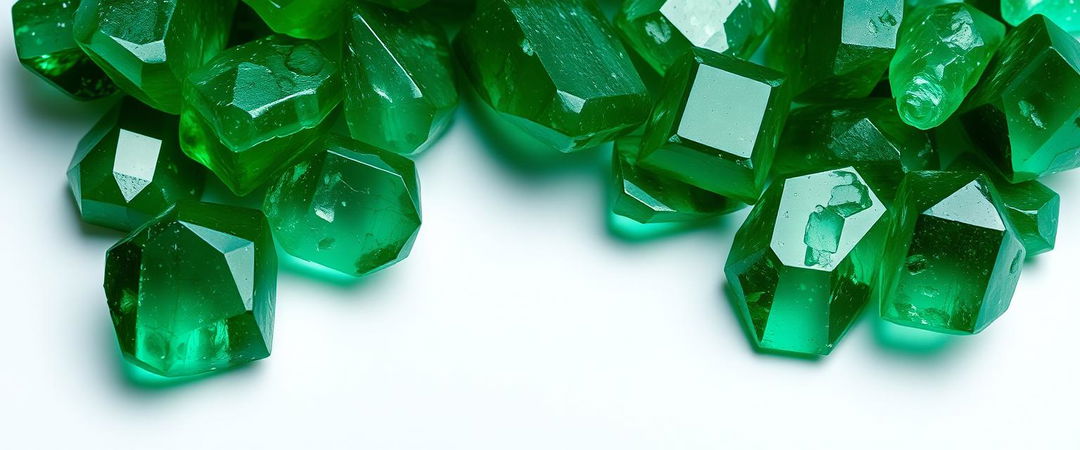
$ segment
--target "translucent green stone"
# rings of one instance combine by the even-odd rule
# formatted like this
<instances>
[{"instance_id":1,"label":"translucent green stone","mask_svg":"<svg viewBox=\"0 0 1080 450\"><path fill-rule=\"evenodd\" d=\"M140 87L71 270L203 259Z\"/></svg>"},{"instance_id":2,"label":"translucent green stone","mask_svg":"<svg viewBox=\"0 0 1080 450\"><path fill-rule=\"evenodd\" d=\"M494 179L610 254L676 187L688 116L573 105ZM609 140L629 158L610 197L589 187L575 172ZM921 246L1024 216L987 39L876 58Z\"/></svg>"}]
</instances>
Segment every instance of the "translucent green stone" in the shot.
<instances>
[{"instance_id":1,"label":"translucent green stone","mask_svg":"<svg viewBox=\"0 0 1080 450\"><path fill-rule=\"evenodd\" d=\"M457 54L467 76L483 100L508 121L517 125L542 142L563 152L593 147L613 139L644 123L649 105L648 93L623 46L593 1L575 0L484 0L478 4L476 13L462 28L455 41Z\"/></svg>"},{"instance_id":2,"label":"translucent green stone","mask_svg":"<svg viewBox=\"0 0 1080 450\"><path fill-rule=\"evenodd\" d=\"M328 57L321 48L311 41L295 40L281 36L273 36L229 49L209 63L191 74L184 86L185 103L181 117L181 146L185 153L211 170L236 194L245 195L269 181L276 174L304 155L308 147L329 128L331 121L324 120L339 103L343 94L337 63Z\"/></svg>"},{"instance_id":3,"label":"translucent green stone","mask_svg":"<svg viewBox=\"0 0 1080 450\"><path fill-rule=\"evenodd\" d=\"M946 4L951 4L964 3L976 7L981 11L992 17L996 20L1001 20L1001 0L905 0L909 10L921 7L936 6Z\"/></svg>"},{"instance_id":4,"label":"translucent green stone","mask_svg":"<svg viewBox=\"0 0 1080 450\"><path fill-rule=\"evenodd\" d=\"M890 84L901 118L907 123L924 130L939 126L955 112L978 81L994 53L1004 38L1005 26L974 7L961 3L943 5L916 9L903 24L899 48L892 60L889 73Z\"/></svg>"},{"instance_id":5,"label":"translucent green stone","mask_svg":"<svg viewBox=\"0 0 1080 450\"><path fill-rule=\"evenodd\" d=\"M75 11L79 4L79 0L18 0L11 8L16 51L21 63L28 69L72 97L81 100L90 100L105 97L115 92L116 87L100 68L96 66L74 40L72 29Z\"/></svg>"},{"instance_id":6,"label":"translucent green stone","mask_svg":"<svg viewBox=\"0 0 1080 450\"><path fill-rule=\"evenodd\" d=\"M977 172L950 172L926 171L909 173L900 186L893 213L878 285L875 290L880 297L880 311L884 319L903 325L947 333L970 334L980 332L1007 309L1019 278L1025 256L1024 248L1006 216L1000 198L987 177Z\"/></svg>"},{"instance_id":7,"label":"translucent green stone","mask_svg":"<svg viewBox=\"0 0 1080 450\"><path fill-rule=\"evenodd\" d=\"M372 3L394 8L403 11L410 11L426 4L432 0L366 0Z\"/></svg>"},{"instance_id":8,"label":"translucent green stone","mask_svg":"<svg viewBox=\"0 0 1080 450\"><path fill-rule=\"evenodd\" d=\"M991 63L985 75L962 108L961 121L979 148L1011 182L1027 181L1080 166L1080 42L1043 16L1034 16L1012 31Z\"/></svg>"},{"instance_id":9,"label":"translucent green stone","mask_svg":"<svg viewBox=\"0 0 1080 450\"><path fill-rule=\"evenodd\" d=\"M829 354L870 299L870 287L879 263L886 229L887 209L856 168L843 168L778 180L766 192L736 234L725 268L727 279L733 290L743 319L760 349L811 355Z\"/></svg>"},{"instance_id":10,"label":"translucent green stone","mask_svg":"<svg viewBox=\"0 0 1080 450\"><path fill-rule=\"evenodd\" d=\"M151 106L172 114L179 113L181 100L181 83L190 72L209 60L224 48L227 41L236 0L83 0L75 15L74 26L74 38L86 52L124 91Z\"/></svg>"},{"instance_id":11,"label":"translucent green stone","mask_svg":"<svg viewBox=\"0 0 1080 450\"><path fill-rule=\"evenodd\" d=\"M276 32L304 39L323 39L335 33L340 29L343 0L242 0L260 15L270 28Z\"/></svg>"},{"instance_id":12,"label":"translucent green stone","mask_svg":"<svg viewBox=\"0 0 1080 450\"><path fill-rule=\"evenodd\" d=\"M1038 14L1045 16L1053 21L1059 26L1070 31L1080 30L1080 4L1075 0L1001 0L1001 13L1004 20L1015 26Z\"/></svg>"},{"instance_id":13,"label":"translucent green stone","mask_svg":"<svg viewBox=\"0 0 1080 450\"><path fill-rule=\"evenodd\" d=\"M765 183L790 104L783 75L767 68L732 57L701 49L694 49L667 74L662 96L656 104L646 128L639 160L642 165L699 188L751 204L757 200Z\"/></svg>"},{"instance_id":14,"label":"translucent green stone","mask_svg":"<svg viewBox=\"0 0 1080 450\"><path fill-rule=\"evenodd\" d=\"M788 74L796 100L804 102L867 97L885 73L897 47L897 36L903 16L904 0L780 0L777 9L778 19L769 64Z\"/></svg>"},{"instance_id":15,"label":"translucent green stone","mask_svg":"<svg viewBox=\"0 0 1080 450\"><path fill-rule=\"evenodd\" d=\"M662 75L680 58L694 46L746 59L753 55L772 28L774 15L768 0L626 0L616 18L615 24L622 37L652 68Z\"/></svg>"},{"instance_id":16,"label":"translucent green stone","mask_svg":"<svg viewBox=\"0 0 1080 450\"><path fill-rule=\"evenodd\" d=\"M68 170L68 179L83 220L94 224L127 231L137 227L166 210L179 200L197 199L203 190L204 169L183 155L179 148L176 117L152 109L135 100L128 98L108 112L81 141Z\"/></svg>"},{"instance_id":17,"label":"translucent green stone","mask_svg":"<svg viewBox=\"0 0 1080 450\"><path fill-rule=\"evenodd\" d=\"M285 251L299 258L354 276L365 275L394 264L407 256L421 224L421 213L418 181L413 162L402 156L341 137L329 136L316 144L319 153L287 170L268 191L263 208L269 218L275 237Z\"/></svg>"},{"instance_id":18,"label":"translucent green stone","mask_svg":"<svg viewBox=\"0 0 1080 450\"><path fill-rule=\"evenodd\" d=\"M181 202L167 212L133 232L107 252L104 286L119 346L124 356L138 366L162 376L189 376L223 369L269 356L273 332L277 267L275 248L265 217L258 210L191 202Z\"/></svg>"},{"instance_id":19,"label":"translucent green stone","mask_svg":"<svg viewBox=\"0 0 1080 450\"><path fill-rule=\"evenodd\" d=\"M444 31L437 25L421 17L358 2L351 9L345 32L345 46L343 66L345 85L345 113L351 136L356 140L403 154L412 154L422 150L435 140L449 123L458 102L449 45Z\"/></svg>"}]
</instances>

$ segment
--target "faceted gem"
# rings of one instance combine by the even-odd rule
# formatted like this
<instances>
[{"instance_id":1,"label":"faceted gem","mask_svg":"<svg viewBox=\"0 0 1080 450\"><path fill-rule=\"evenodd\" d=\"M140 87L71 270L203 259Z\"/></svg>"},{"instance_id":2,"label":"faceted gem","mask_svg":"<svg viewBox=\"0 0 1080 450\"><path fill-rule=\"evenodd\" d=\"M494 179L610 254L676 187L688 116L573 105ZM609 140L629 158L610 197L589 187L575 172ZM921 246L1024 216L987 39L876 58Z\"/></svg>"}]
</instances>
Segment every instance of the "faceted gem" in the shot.
<instances>
[{"instance_id":1,"label":"faceted gem","mask_svg":"<svg viewBox=\"0 0 1080 450\"><path fill-rule=\"evenodd\" d=\"M366 275L402 260L407 256L421 224L421 214L418 181L413 162L403 156L344 138L331 135L319 141L317 154L286 171L268 191L263 208L269 218L275 237L287 252L302 259L354 276Z\"/></svg>"},{"instance_id":2,"label":"faceted gem","mask_svg":"<svg viewBox=\"0 0 1080 450\"><path fill-rule=\"evenodd\" d=\"M75 41L71 30L76 9L79 4L79 0L19 0L12 6L12 14L16 51L22 64L37 75L78 100L90 100L105 97L115 92L116 87L100 68L95 65Z\"/></svg>"},{"instance_id":3,"label":"faceted gem","mask_svg":"<svg viewBox=\"0 0 1080 450\"><path fill-rule=\"evenodd\" d=\"M80 46L124 90L150 106L172 114L179 113L181 100L181 83L190 72L209 60L225 47L236 0L83 0L74 20L74 35Z\"/></svg>"},{"instance_id":4,"label":"faceted gem","mask_svg":"<svg viewBox=\"0 0 1080 450\"><path fill-rule=\"evenodd\" d=\"M829 354L869 300L871 283L879 262L886 228L886 208L856 168L843 168L778 180L768 189L736 234L725 269L727 279L734 291L741 314L758 347L766 350L815 355Z\"/></svg>"},{"instance_id":5,"label":"faceted gem","mask_svg":"<svg viewBox=\"0 0 1080 450\"><path fill-rule=\"evenodd\" d=\"M618 31L630 46L654 69L662 75L691 48L699 47L749 60L772 28L774 15L768 0L627 0L615 20Z\"/></svg>"},{"instance_id":6,"label":"faceted gem","mask_svg":"<svg viewBox=\"0 0 1080 450\"><path fill-rule=\"evenodd\" d=\"M324 120L337 105L343 96L337 63L331 59L314 42L295 40L281 36L273 36L229 49L189 76L184 89L185 102L181 117L181 145L185 153L211 170L236 194L245 195L269 181L276 174L304 155L310 144L328 128L332 121Z\"/></svg>"},{"instance_id":7,"label":"faceted gem","mask_svg":"<svg viewBox=\"0 0 1080 450\"><path fill-rule=\"evenodd\" d=\"M903 16L904 0L781 0L777 9L778 21L770 58L771 64L790 76L791 88L796 100L803 102L865 97L870 93L886 71L897 47L897 36Z\"/></svg>"},{"instance_id":8,"label":"faceted gem","mask_svg":"<svg viewBox=\"0 0 1080 450\"><path fill-rule=\"evenodd\" d=\"M439 26L421 17L358 2L352 8L345 30L344 72L345 86L345 113L352 137L362 142L404 154L411 154L424 149L446 128L457 105L458 95L455 85L449 45L444 32Z\"/></svg>"},{"instance_id":9,"label":"faceted gem","mask_svg":"<svg viewBox=\"0 0 1080 450\"><path fill-rule=\"evenodd\" d=\"M542 142L562 151L572 151L595 146L611 140L643 123L647 115L649 99L647 91L624 48L594 2L581 0L490 0L478 6L476 14L462 28L454 44L465 72L481 98L508 121L517 125Z\"/></svg>"},{"instance_id":10,"label":"faceted gem","mask_svg":"<svg viewBox=\"0 0 1080 450\"><path fill-rule=\"evenodd\" d=\"M977 83L995 51L1004 38L1005 29L1003 25L974 7L960 3L916 9L903 24L899 48L890 65L889 78L893 96L896 100L900 116L906 123L924 130L939 126L958 109L969 92Z\"/></svg>"},{"instance_id":11,"label":"faceted gem","mask_svg":"<svg viewBox=\"0 0 1080 450\"><path fill-rule=\"evenodd\" d=\"M427 3L431 0L367 0L369 2L397 9L403 11L410 11Z\"/></svg>"},{"instance_id":12,"label":"faceted gem","mask_svg":"<svg viewBox=\"0 0 1080 450\"><path fill-rule=\"evenodd\" d=\"M1007 309L1019 278L1026 251L1008 220L997 193L986 176L975 172L945 172L925 171L909 173L900 186L893 215L876 292L880 297L881 314L884 319L903 325L947 333L970 334L980 332Z\"/></svg>"},{"instance_id":13,"label":"faceted gem","mask_svg":"<svg viewBox=\"0 0 1080 450\"><path fill-rule=\"evenodd\" d=\"M323 39L337 32L340 27L343 0L244 0L249 6L257 12L270 27L276 32L303 39Z\"/></svg>"},{"instance_id":14,"label":"faceted gem","mask_svg":"<svg viewBox=\"0 0 1080 450\"><path fill-rule=\"evenodd\" d=\"M896 187L907 171L937 168L937 156L927 133L912 127L900 120L894 102L885 98L869 98L800 107L791 112L781 136L773 168L773 173L783 177L849 166L854 166L880 190L875 193L887 202L893 199Z\"/></svg>"},{"instance_id":15,"label":"faceted gem","mask_svg":"<svg viewBox=\"0 0 1080 450\"><path fill-rule=\"evenodd\" d=\"M198 198L203 188L204 170L181 153L178 142L176 117L152 109L127 97L123 102L106 114L82 140L68 170L68 178L82 217L87 222L126 231L137 227L166 210L179 200Z\"/></svg>"},{"instance_id":16,"label":"faceted gem","mask_svg":"<svg viewBox=\"0 0 1080 450\"><path fill-rule=\"evenodd\" d=\"M743 204L658 174L638 166L636 161L642 137L638 134L616 140L612 164L614 187L614 199L611 210L616 214L644 224L699 221L708 218L732 212L741 208Z\"/></svg>"},{"instance_id":17,"label":"faceted gem","mask_svg":"<svg viewBox=\"0 0 1080 450\"><path fill-rule=\"evenodd\" d=\"M694 49L667 74L663 95L657 103L645 131L640 157L641 165L694 186L747 203L755 203L765 183L790 104L784 75L761 66L704 49Z\"/></svg>"},{"instance_id":18,"label":"faceted gem","mask_svg":"<svg viewBox=\"0 0 1080 450\"><path fill-rule=\"evenodd\" d=\"M1001 11L1003 19L1012 25L1016 26L1027 20L1036 14L1040 14L1055 22L1059 26L1070 31L1080 31L1080 4L1075 0L1001 0Z\"/></svg>"},{"instance_id":19,"label":"faceted gem","mask_svg":"<svg viewBox=\"0 0 1080 450\"><path fill-rule=\"evenodd\" d=\"M270 356L274 320L277 260L272 238L264 216L257 210L193 202L180 202L172 209L138 229L111 248L107 254L104 288L120 348L126 358L140 367L162 376L189 376L222 369Z\"/></svg>"},{"instance_id":20,"label":"faceted gem","mask_svg":"<svg viewBox=\"0 0 1080 450\"><path fill-rule=\"evenodd\" d=\"M974 141L999 170L1013 183L1035 179L1041 176L1074 168L1080 166L1080 56L1080 42L1042 16L1034 16L1012 31L991 63L986 74L965 103L960 119Z\"/></svg>"}]
</instances>

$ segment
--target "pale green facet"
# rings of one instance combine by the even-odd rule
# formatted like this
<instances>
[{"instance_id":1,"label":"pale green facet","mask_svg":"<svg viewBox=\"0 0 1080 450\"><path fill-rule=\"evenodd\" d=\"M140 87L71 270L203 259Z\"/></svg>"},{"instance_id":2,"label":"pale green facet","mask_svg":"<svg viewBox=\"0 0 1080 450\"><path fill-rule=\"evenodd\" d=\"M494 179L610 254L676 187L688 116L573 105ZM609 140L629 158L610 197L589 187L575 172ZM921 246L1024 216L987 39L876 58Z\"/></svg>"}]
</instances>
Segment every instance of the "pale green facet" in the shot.
<instances>
[{"instance_id":1,"label":"pale green facet","mask_svg":"<svg viewBox=\"0 0 1080 450\"><path fill-rule=\"evenodd\" d=\"M1047 17L1061 27L1069 31L1080 31L1080 3L1075 0L1000 0L1002 18L1010 24L1016 26L1038 13Z\"/></svg>"},{"instance_id":2,"label":"pale green facet","mask_svg":"<svg viewBox=\"0 0 1080 450\"><path fill-rule=\"evenodd\" d=\"M338 31L341 25L342 6L346 0L242 0L258 13L267 24L276 32L303 39L322 39L330 36Z\"/></svg>"}]
</instances>

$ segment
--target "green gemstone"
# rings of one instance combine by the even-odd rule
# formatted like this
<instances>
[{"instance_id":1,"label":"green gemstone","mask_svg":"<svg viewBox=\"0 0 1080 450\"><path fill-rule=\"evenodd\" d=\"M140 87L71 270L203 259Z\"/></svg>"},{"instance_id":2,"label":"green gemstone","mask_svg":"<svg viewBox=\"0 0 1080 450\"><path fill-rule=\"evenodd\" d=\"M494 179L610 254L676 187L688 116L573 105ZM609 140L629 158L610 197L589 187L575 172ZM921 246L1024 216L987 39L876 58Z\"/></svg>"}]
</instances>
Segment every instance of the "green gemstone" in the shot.
<instances>
[{"instance_id":1,"label":"green gemstone","mask_svg":"<svg viewBox=\"0 0 1080 450\"><path fill-rule=\"evenodd\" d=\"M974 7L959 3L916 9L903 24L899 48L892 60L889 73L890 84L901 118L907 123L924 130L939 126L955 112L978 81L994 53L1004 38L1005 26Z\"/></svg>"},{"instance_id":2,"label":"green gemstone","mask_svg":"<svg viewBox=\"0 0 1080 450\"><path fill-rule=\"evenodd\" d=\"M751 204L757 200L765 183L790 104L784 75L767 68L732 57L701 49L694 49L667 74L663 92L646 127L640 157L641 164L665 175L709 191Z\"/></svg>"},{"instance_id":3,"label":"green gemstone","mask_svg":"<svg viewBox=\"0 0 1080 450\"><path fill-rule=\"evenodd\" d=\"M223 369L269 356L273 331L277 260L273 242L265 217L257 210L193 202L180 202L175 207L133 232L107 252L104 288L120 348L126 358L140 367L162 376L188 376Z\"/></svg>"},{"instance_id":4,"label":"green gemstone","mask_svg":"<svg viewBox=\"0 0 1080 450\"><path fill-rule=\"evenodd\" d=\"M185 153L211 170L236 194L245 195L269 181L272 177L306 154L308 147L330 127L332 121L325 119L339 103L343 95L337 63L331 59L314 42L295 40L281 36L273 36L226 50L208 64L191 74L184 86L185 103L181 116L181 146Z\"/></svg>"},{"instance_id":5,"label":"green gemstone","mask_svg":"<svg viewBox=\"0 0 1080 450\"><path fill-rule=\"evenodd\" d=\"M1080 4L1075 0L1001 0L1001 13L1004 20L1015 27L1035 15L1040 14L1055 22L1059 26L1070 31L1080 31Z\"/></svg>"},{"instance_id":6,"label":"green gemstone","mask_svg":"<svg viewBox=\"0 0 1080 450\"><path fill-rule=\"evenodd\" d=\"M108 112L82 140L68 170L68 178L83 220L94 224L127 231L135 228L163 212L179 200L197 199L203 190L204 170L182 154L178 145L176 117L152 109L131 98L126 98L122 103Z\"/></svg>"},{"instance_id":7,"label":"green gemstone","mask_svg":"<svg viewBox=\"0 0 1080 450\"><path fill-rule=\"evenodd\" d=\"M778 180L770 187L736 234L725 269L727 279L733 289L742 317L760 349L814 355L828 354L852 324L869 300L871 283L879 262L886 229L887 210L857 169L843 168Z\"/></svg>"},{"instance_id":8,"label":"green gemstone","mask_svg":"<svg viewBox=\"0 0 1080 450\"><path fill-rule=\"evenodd\" d=\"M275 236L285 251L299 258L354 276L365 275L399 262L407 256L421 224L421 213L418 181L413 162L403 156L333 135L319 141L317 154L287 170L267 192L263 208L268 217Z\"/></svg>"},{"instance_id":9,"label":"green gemstone","mask_svg":"<svg viewBox=\"0 0 1080 450\"><path fill-rule=\"evenodd\" d=\"M612 208L614 214L630 219L642 224L650 224L680 222L693 222L732 212L741 208L743 204L655 173L647 169L639 167L636 160L640 148L641 134L636 134L616 140L612 164L612 176L614 183L614 194Z\"/></svg>"},{"instance_id":10,"label":"green gemstone","mask_svg":"<svg viewBox=\"0 0 1080 450\"><path fill-rule=\"evenodd\" d=\"M1042 16L1034 16L1011 32L990 64L985 75L962 108L961 120L970 135L981 150L1011 182L1027 181L1052 173L1080 167L1080 55L1080 42Z\"/></svg>"},{"instance_id":11,"label":"green gemstone","mask_svg":"<svg viewBox=\"0 0 1080 450\"><path fill-rule=\"evenodd\" d=\"M624 48L593 1L575 0L489 0L478 5L476 14L463 26L455 42L457 54L467 76L483 100L508 121L517 125L542 142L561 151L572 151L592 147L614 139L644 122L648 111L649 95Z\"/></svg>"},{"instance_id":12,"label":"green gemstone","mask_svg":"<svg viewBox=\"0 0 1080 450\"><path fill-rule=\"evenodd\" d=\"M228 42L225 48L241 45L253 41L264 38L274 33L256 11L244 3L239 3L235 12Z\"/></svg>"},{"instance_id":13,"label":"green gemstone","mask_svg":"<svg viewBox=\"0 0 1080 450\"><path fill-rule=\"evenodd\" d=\"M680 58L693 47L703 48L749 60L773 26L774 13L767 0L626 0L615 19L617 29L628 44L655 70L662 75Z\"/></svg>"},{"instance_id":14,"label":"green gemstone","mask_svg":"<svg viewBox=\"0 0 1080 450\"><path fill-rule=\"evenodd\" d=\"M421 17L358 2L352 6L350 18L345 29L345 47L343 67L345 83L345 113L351 136L359 141L403 154L411 154L421 151L434 141L449 123L458 102L458 94L455 86L449 44L444 31L437 25Z\"/></svg>"},{"instance_id":15,"label":"green gemstone","mask_svg":"<svg viewBox=\"0 0 1080 450\"><path fill-rule=\"evenodd\" d=\"M269 27L276 32L304 39L322 39L328 37L337 32L340 28L343 0L243 0L262 17Z\"/></svg>"},{"instance_id":16,"label":"green gemstone","mask_svg":"<svg viewBox=\"0 0 1080 450\"><path fill-rule=\"evenodd\" d=\"M875 291L879 295L881 316L885 319L903 325L947 333L970 334L980 332L1007 309L1019 278L1026 252L1007 217L999 197L988 178L977 172L949 172L925 171L909 173L900 186L878 281Z\"/></svg>"},{"instance_id":17,"label":"green gemstone","mask_svg":"<svg viewBox=\"0 0 1080 450\"><path fill-rule=\"evenodd\" d=\"M11 8L16 50L21 63L34 73L69 95L79 100L90 100L108 96L116 92L116 87L104 72L92 62L75 41L71 30L76 9L79 4L79 0L18 0Z\"/></svg>"},{"instance_id":18,"label":"green gemstone","mask_svg":"<svg viewBox=\"0 0 1080 450\"><path fill-rule=\"evenodd\" d=\"M397 9L403 11L410 11L426 4L432 0L367 0L369 2Z\"/></svg>"},{"instance_id":19,"label":"green gemstone","mask_svg":"<svg viewBox=\"0 0 1080 450\"><path fill-rule=\"evenodd\" d=\"M180 110L182 81L191 71L205 63L225 47L236 0L83 0L76 13L73 27L75 39L91 58L126 92L153 107L175 115Z\"/></svg>"},{"instance_id":20,"label":"green gemstone","mask_svg":"<svg viewBox=\"0 0 1080 450\"><path fill-rule=\"evenodd\" d=\"M780 0L777 11L777 28L769 57L770 63L788 75L797 101L816 101L867 97L882 78L897 47L897 36L903 16L904 0Z\"/></svg>"}]
</instances>

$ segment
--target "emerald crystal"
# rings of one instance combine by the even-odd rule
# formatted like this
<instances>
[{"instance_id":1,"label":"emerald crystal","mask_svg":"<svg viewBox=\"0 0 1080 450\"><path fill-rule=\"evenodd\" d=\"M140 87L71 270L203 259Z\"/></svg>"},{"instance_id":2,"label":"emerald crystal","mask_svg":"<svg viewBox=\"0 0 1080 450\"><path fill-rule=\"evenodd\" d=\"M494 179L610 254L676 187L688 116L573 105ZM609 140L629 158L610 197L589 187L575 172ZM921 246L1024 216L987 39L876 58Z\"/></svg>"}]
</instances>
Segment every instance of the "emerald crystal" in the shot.
<instances>
[{"instance_id":1,"label":"emerald crystal","mask_svg":"<svg viewBox=\"0 0 1080 450\"><path fill-rule=\"evenodd\" d=\"M1034 16L1010 32L981 81L964 104L961 119L969 134L982 151L1011 182L1021 182L1080 166L1080 42L1043 16Z\"/></svg>"},{"instance_id":2,"label":"emerald crystal","mask_svg":"<svg viewBox=\"0 0 1080 450\"><path fill-rule=\"evenodd\" d=\"M426 4L432 0L366 0L372 3L397 9L403 11L410 11ZM444 0L436 0L439 1L446 1Z\"/></svg>"},{"instance_id":3,"label":"emerald crystal","mask_svg":"<svg viewBox=\"0 0 1080 450\"><path fill-rule=\"evenodd\" d=\"M879 297L882 318L899 324L947 333L968 334L980 332L1007 309L1019 278L1025 256L1025 250L1007 217L998 194L987 177L977 172L955 172L924 171L909 173L901 183L892 216L888 239L875 292Z\"/></svg>"},{"instance_id":4,"label":"emerald crystal","mask_svg":"<svg viewBox=\"0 0 1080 450\"><path fill-rule=\"evenodd\" d=\"M34 73L76 99L89 100L105 97L115 92L116 87L99 67L95 65L75 41L72 32L75 11L79 4L79 0L18 0L11 8L16 50L21 63Z\"/></svg>"},{"instance_id":5,"label":"emerald crystal","mask_svg":"<svg viewBox=\"0 0 1080 450\"><path fill-rule=\"evenodd\" d=\"M741 316L760 349L811 355L829 354L869 301L871 283L879 262L886 229L887 207L874 195L874 190L855 168L842 168L778 180L768 189L736 234L725 269L727 279L733 289Z\"/></svg>"},{"instance_id":6,"label":"emerald crystal","mask_svg":"<svg viewBox=\"0 0 1080 450\"><path fill-rule=\"evenodd\" d=\"M303 155L311 143L324 133L331 123L326 118L340 101L343 95L337 64L316 43L277 36L269 37L229 49L189 76L184 88L185 103L181 116L181 146L185 153L211 170L236 194L245 195L264 184Z\"/></svg>"},{"instance_id":7,"label":"emerald crystal","mask_svg":"<svg viewBox=\"0 0 1080 450\"><path fill-rule=\"evenodd\" d=\"M694 186L747 203L754 203L765 183L790 104L783 75L767 68L729 56L702 49L694 49L666 75L663 94L657 103L647 124L639 158L642 165Z\"/></svg>"},{"instance_id":8,"label":"emerald crystal","mask_svg":"<svg viewBox=\"0 0 1080 450\"><path fill-rule=\"evenodd\" d=\"M73 27L75 39L91 58L125 91L151 106L176 115L180 110L182 81L193 70L209 60L225 46L236 0L83 0L76 13Z\"/></svg>"},{"instance_id":9,"label":"emerald crystal","mask_svg":"<svg viewBox=\"0 0 1080 450\"><path fill-rule=\"evenodd\" d=\"M344 138L331 135L321 140L315 146L319 153L287 170L268 190L263 207L279 243L287 252L302 259L354 276L365 275L396 263L407 256L421 224L421 214L418 181L413 162L403 156Z\"/></svg>"},{"instance_id":10,"label":"emerald crystal","mask_svg":"<svg viewBox=\"0 0 1080 450\"><path fill-rule=\"evenodd\" d=\"M119 346L125 357L138 366L162 376L189 376L222 369L269 356L273 331L277 260L272 238L264 216L257 210L185 201L133 232L107 252L104 286Z\"/></svg>"},{"instance_id":11,"label":"emerald crystal","mask_svg":"<svg viewBox=\"0 0 1080 450\"><path fill-rule=\"evenodd\" d=\"M437 25L421 17L358 2L351 6L349 18L345 28L345 48L343 65L345 93L345 114L352 138L372 145L404 154L416 153L427 147L448 125L458 102L458 94L455 86L449 44L443 30Z\"/></svg>"},{"instance_id":12,"label":"emerald crystal","mask_svg":"<svg viewBox=\"0 0 1080 450\"><path fill-rule=\"evenodd\" d=\"M179 200L198 198L203 188L204 170L182 154L179 148L176 117L154 110L131 98L126 98L122 103L108 112L81 141L68 170L68 179L83 220L94 224L127 231L137 227L166 210Z\"/></svg>"},{"instance_id":13,"label":"emerald crystal","mask_svg":"<svg viewBox=\"0 0 1080 450\"><path fill-rule=\"evenodd\" d=\"M885 73L897 46L897 36L903 16L904 0L780 0L777 9L777 23L769 58L770 64L789 75L792 92L798 101L816 101L867 97Z\"/></svg>"},{"instance_id":14,"label":"emerald crystal","mask_svg":"<svg viewBox=\"0 0 1080 450\"><path fill-rule=\"evenodd\" d=\"M467 76L481 98L508 121L517 125L542 142L561 151L573 151L602 144L638 126L645 120L648 110L648 93L624 48L592 0L482 0L471 20L464 25L455 41L457 54Z\"/></svg>"},{"instance_id":15,"label":"emerald crystal","mask_svg":"<svg viewBox=\"0 0 1080 450\"><path fill-rule=\"evenodd\" d=\"M772 28L774 15L768 0L626 0L616 18L615 24L622 37L652 68L662 75L691 48L699 47L749 60Z\"/></svg>"},{"instance_id":16,"label":"emerald crystal","mask_svg":"<svg viewBox=\"0 0 1080 450\"><path fill-rule=\"evenodd\" d=\"M1064 29L1071 31L1080 31L1080 4L1075 0L1001 0L1001 13L1004 20L1010 24L1016 26L1036 15L1042 15L1048 18Z\"/></svg>"},{"instance_id":17,"label":"emerald crystal","mask_svg":"<svg viewBox=\"0 0 1080 450\"><path fill-rule=\"evenodd\" d=\"M939 126L957 110L971 89L975 86L997 48L1004 38L1005 29L1002 24L974 7L961 3L954 3L916 9L903 24L899 48L892 60L889 73L890 84L901 118L907 123L924 130Z\"/></svg>"},{"instance_id":18,"label":"emerald crystal","mask_svg":"<svg viewBox=\"0 0 1080 450\"><path fill-rule=\"evenodd\" d=\"M335 33L340 29L342 9L345 0L242 0L258 13L271 29L276 32L304 39L323 39Z\"/></svg>"}]
</instances>

